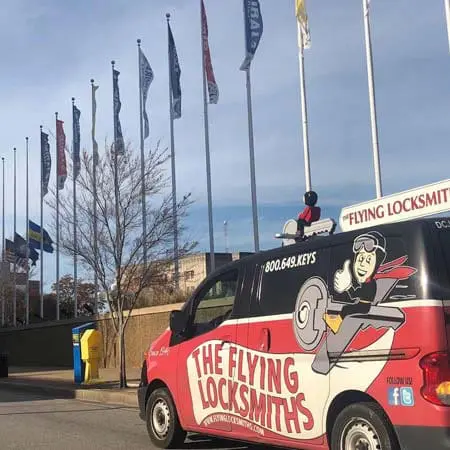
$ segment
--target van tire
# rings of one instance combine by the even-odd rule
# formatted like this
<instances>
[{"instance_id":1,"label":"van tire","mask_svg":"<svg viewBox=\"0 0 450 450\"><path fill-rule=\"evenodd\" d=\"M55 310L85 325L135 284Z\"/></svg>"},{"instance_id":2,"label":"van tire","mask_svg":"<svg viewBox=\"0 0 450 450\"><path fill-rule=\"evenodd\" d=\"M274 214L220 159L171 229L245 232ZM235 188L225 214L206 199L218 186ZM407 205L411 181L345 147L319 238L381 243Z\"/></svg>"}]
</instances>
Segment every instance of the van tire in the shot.
<instances>
[{"instance_id":1,"label":"van tire","mask_svg":"<svg viewBox=\"0 0 450 450\"><path fill-rule=\"evenodd\" d=\"M392 426L387 416L381 407L376 402L363 402L349 405L342 410L338 415L332 429L330 446L331 450L344 450L347 448L355 448L350 446L351 443L360 439L369 443L369 448L378 448L381 450L399 450L398 442ZM350 445L346 447L345 444Z\"/></svg>"},{"instance_id":2,"label":"van tire","mask_svg":"<svg viewBox=\"0 0 450 450\"><path fill-rule=\"evenodd\" d=\"M181 427L173 399L167 388L156 388L149 396L146 407L146 425L149 436L152 442L156 447L166 449L182 447L186 437L186 433Z\"/></svg>"}]
</instances>

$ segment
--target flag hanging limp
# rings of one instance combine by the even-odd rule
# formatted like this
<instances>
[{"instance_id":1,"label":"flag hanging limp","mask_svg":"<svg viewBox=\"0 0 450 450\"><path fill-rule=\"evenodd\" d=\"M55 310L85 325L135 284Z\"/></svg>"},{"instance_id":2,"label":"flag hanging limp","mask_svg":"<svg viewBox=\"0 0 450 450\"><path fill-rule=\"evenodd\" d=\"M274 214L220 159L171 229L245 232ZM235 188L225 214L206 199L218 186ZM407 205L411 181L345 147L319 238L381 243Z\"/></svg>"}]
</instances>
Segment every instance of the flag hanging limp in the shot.
<instances>
[{"instance_id":1,"label":"flag hanging limp","mask_svg":"<svg viewBox=\"0 0 450 450\"><path fill-rule=\"evenodd\" d=\"M240 70L244 71L249 69L263 33L263 22L259 0L243 0L244 4L244 17L245 27L246 49L246 53L245 58L240 68Z\"/></svg>"},{"instance_id":2,"label":"flag hanging limp","mask_svg":"<svg viewBox=\"0 0 450 450\"><path fill-rule=\"evenodd\" d=\"M56 122L56 138L57 142L58 162L57 172L58 176L57 185L57 189L60 190L64 189L65 182L67 177L67 171L65 151L66 142L66 138L63 126L64 121L58 120Z\"/></svg>"},{"instance_id":3,"label":"flag hanging limp","mask_svg":"<svg viewBox=\"0 0 450 450\"><path fill-rule=\"evenodd\" d=\"M214 104L218 104L219 92L218 85L217 85L212 65L210 51L208 37L208 29L207 18L203 0L202 0L201 4L202 26L202 35L203 55L208 89L209 99L209 103Z\"/></svg>"},{"instance_id":4,"label":"flag hanging limp","mask_svg":"<svg viewBox=\"0 0 450 450\"><path fill-rule=\"evenodd\" d=\"M144 130L144 140L149 136L149 121L148 116L146 110L146 104L148 93L149 88L154 78L153 71L145 55L139 46L139 65L140 69L141 89L143 100L143 108Z\"/></svg>"},{"instance_id":5,"label":"flag hanging limp","mask_svg":"<svg viewBox=\"0 0 450 450\"><path fill-rule=\"evenodd\" d=\"M74 136L73 162L74 166L74 178L76 179L80 171L80 117L81 113L79 109L73 104L73 110L74 130L73 128Z\"/></svg>"},{"instance_id":6,"label":"flag hanging limp","mask_svg":"<svg viewBox=\"0 0 450 450\"><path fill-rule=\"evenodd\" d=\"M310 34L308 17L306 9L305 0L296 0L296 16L300 26L301 34L302 32L301 39L302 37L303 48L309 49L311 45L311 38ZM300 42L298 46L302 45Z\"/></svg>"},{"instance_id":7,"label":"flag hanging limp","mask_svg":"<svg viewBox=\"0 0 450 450\"><path fill-rule=\"evenodd\" d=\"M120 72L114 69L113 72L113 84L114 120L114 124L115 144L114 149L117 153L117 155L124 155L125 152L124 143L119 115L121 108L120 93L119 91L118 80Z\"/></svg>"},{"instance_id":8,"label":"flag hanging limp","mask_svg":"<svg viewBox=\"0 0 450 450\"><path fill-rule=\"evenodd\" d=\"M171 28L168 22L169 44L169 50L170 72L171 93L172 97L172 109L173 119L181 118L181 104L182 98L180 80L181 74L181 70L179 62L176 48Z\"/></svg>"},{"instance_id":9,"label":"flag hanging limp","mask_svg":"<svg viewBox=\"0 0 450 450\"><path fill-rule=\"evenodd\" d=\"M41 180L42 190L42 196L44 197L48 192L48 186L50 177L51 169L51 160L50 147L48 138L48 134L41 131L41 170L42 176Z\"/></svg>"}]
</instances>

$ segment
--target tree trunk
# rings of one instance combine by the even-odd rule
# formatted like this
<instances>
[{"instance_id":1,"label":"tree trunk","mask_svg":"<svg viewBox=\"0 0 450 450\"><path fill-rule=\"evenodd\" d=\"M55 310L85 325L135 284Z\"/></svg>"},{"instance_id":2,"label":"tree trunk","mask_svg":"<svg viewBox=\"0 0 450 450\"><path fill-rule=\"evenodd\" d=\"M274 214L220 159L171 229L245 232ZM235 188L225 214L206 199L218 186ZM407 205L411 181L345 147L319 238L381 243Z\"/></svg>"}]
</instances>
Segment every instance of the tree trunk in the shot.
<instances>
[{"instance_id":1,"label":"tree trunk","mask_svg":"<svg viewBox=\"0 0 450 450\"><path fill-rule=\"evenodd\" d=\"M126 388L127 386L126 368L125 351L125 329L122 316L119 319L119 354L120 364L119 368L120 372L120 388Z\"/></svg>"}]
</instances>

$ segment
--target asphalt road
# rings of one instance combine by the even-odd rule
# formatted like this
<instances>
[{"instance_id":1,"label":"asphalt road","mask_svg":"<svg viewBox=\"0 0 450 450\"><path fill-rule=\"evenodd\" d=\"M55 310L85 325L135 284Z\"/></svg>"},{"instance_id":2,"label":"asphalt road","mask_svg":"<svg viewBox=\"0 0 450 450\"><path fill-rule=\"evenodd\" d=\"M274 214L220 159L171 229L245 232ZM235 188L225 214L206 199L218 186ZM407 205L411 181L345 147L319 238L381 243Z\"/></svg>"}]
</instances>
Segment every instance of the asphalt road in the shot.
<instances>
[{"instance_id":1,"label":"asphalt road","mask_svg":"<svg viewBox=\"0 0 450 450\"><path fill-rule=\"evenodd\" d=\"M41 450L90 450L103 449L114 450L119 449L150 450L155 448L150 443L144 423L140 420L136 409L123 407L106 405L63 399L54 399L23 393L13 392L0 389L0 449L5 450ZM191 440L187 441L185 447L193 450L200 449L220 450L262 448L229 441L217 440L196 436L192 436Z\"/></svg>"}]
</instances>

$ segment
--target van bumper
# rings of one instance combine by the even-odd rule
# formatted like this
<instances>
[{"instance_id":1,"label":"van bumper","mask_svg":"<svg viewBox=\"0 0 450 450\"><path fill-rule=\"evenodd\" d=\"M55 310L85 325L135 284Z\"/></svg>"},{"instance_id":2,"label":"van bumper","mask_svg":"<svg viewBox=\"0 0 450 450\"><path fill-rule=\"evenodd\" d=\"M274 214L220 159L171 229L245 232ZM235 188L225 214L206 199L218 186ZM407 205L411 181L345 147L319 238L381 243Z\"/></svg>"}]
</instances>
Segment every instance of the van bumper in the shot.
<instances>
[{"instance_id":1,"label":"van bumper","mask_svg":"<svg viewBox=\"0 0 450 450\"><path fill-rule=\"evenodd\" d=\"M145 410L146 406L145 403L147 388L147 386L143 386L138 388L137 392L139 411L139 416L141 420L145 421L146 419L146 414Z\"/></svg>"},{"instance_id":2,"label":"van bumper","mask_svg":"<svg viewBox=\"0 0 450 450\"><path fill-rule=\"evenodd\" d=\"M439 450L450 450L450 427L428 427L406 426L396 426L395 430L397 434L401 449L410 450L422 450L426 449Z\"/></svg>"}]
</instances>

